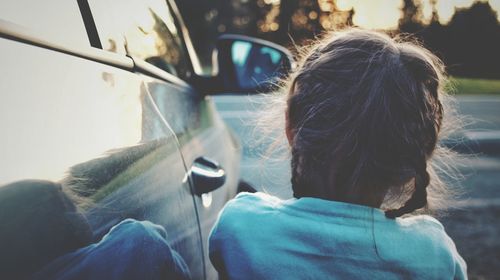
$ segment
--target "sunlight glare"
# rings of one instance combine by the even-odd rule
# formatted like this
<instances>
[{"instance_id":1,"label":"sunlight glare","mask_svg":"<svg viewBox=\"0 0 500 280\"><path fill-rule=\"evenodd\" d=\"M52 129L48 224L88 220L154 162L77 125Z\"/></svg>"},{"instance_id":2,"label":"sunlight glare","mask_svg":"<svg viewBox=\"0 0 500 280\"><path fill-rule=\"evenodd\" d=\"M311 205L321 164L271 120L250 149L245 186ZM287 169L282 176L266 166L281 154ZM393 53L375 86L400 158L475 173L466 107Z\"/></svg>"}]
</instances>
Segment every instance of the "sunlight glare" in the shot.
<instances>
[{"instance_id":1,"label":"sunlight glare","mask_svg":"<svg viewBox=\"0 0 500 280\"><path fill-rule=\"evenodd\" d=\"M437 5L437 8L439 16L440 22L444 24L448 23L452 17L454 13L456 8L462 8L471 6L474 1L472 0L457 0L453 1L438 1L436 5ZM494 9L499 8L497 7L493 7Z\"/></svg>"},{"instance_id":2,"label":"sunlight glare","mask_svg":"<svg viewBox=\"0 0 500 280\"><path fill-rule=\"evenodd\" d=\"M394 0L384 0L376 1L362 0L356 1L340 0L336 2L340 9L344 9L344 7L354 8L355 12L353 19L354 24L362 27L376 29L396 28L400 15L400 1Z\"/></svg>"},{"instance_id":3,"label":"sunlight glare","mask_svg":"<svg viewBox=\"0 0 500 280\"><path fill-rule=\"evenodd\" d=\"M363 28L380 29L396 28L398 24L398 21L401 16L401 8L403 4L403 0L382 0L378 1L366 0L359 0L355 1L351 0L337 0L337 7L341 10L349 10L353 7L355 12L353 19L354 24ZM459 0L449 1L441 0L437 1L436 8L438 12L440 22L444 24L448 23L454 13L456 8L462 8L471 6L475 0ZM422 13L424 18L424 22L428 22L432 14L432 7L429 0L424 0L422 3ZM500 0L490 0L489 2L493 9L494 9L498 12L500 8Z\"/></svg>"}]
</instances>

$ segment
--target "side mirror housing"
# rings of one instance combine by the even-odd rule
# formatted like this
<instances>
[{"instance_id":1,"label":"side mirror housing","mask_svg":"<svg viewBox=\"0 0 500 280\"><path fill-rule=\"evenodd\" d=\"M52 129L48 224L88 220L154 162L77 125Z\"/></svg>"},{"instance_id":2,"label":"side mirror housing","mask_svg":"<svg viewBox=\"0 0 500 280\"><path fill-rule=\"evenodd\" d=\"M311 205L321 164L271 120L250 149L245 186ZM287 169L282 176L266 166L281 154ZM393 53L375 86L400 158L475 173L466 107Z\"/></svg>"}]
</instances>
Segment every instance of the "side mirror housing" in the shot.
<instances>
[{"instance_id":1,"label":"side mirror housing","mask_svg":"<svg viewBox=\"0 0 500 280\"><path fill-rule=\"evenodd\" d=\"M288 75L294 64L293 56L287 49L279 45L263 40L240 35L231 35L228 34L220 36L216 43L216 48L214 51L214 64L220 91L227 93L250 93L270 91L278 80Z\"/></svg>"}]
</instances>

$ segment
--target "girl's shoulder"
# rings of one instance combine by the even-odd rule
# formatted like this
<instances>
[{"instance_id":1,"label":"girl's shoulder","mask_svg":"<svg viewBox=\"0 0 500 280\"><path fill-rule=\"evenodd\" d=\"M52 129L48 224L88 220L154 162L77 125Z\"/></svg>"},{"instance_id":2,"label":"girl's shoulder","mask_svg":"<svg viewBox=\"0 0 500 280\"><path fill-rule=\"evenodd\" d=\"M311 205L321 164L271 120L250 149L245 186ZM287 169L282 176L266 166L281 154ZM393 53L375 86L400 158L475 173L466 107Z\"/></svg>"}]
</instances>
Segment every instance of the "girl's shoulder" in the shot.
<instances>
[{"instance_id":1,"label":"girl's shoulder","mask_svg":"<svg viewBox=\"0 0 500 280\"><path fill-rule=\"evenodd\" d=\"M374 227L374 240L377 250L377 254L385 263L395 264L407 269L418 271L423 279L430 278L436 278L435 275L455 275L457 279L461 279L466 278L467 265L458 252L453 241L446 232L444 227L436 218L426 215L418 215L407 217L399 218Z\"/></svg>"},{"instance_id":2,"label":"girl's shoulder","mask_svg":"<svg viewBox=\"0 0 500 280\"><path fill-rule=\"evenodd\" d=\"M440 222L435 218L431 216L427 215L413 215L415 216L410 216L402 218L397 218L396 220L399 225L403 227L410 228L420 228L439 231L444 233L444 227L441 222Z\"/></svg>"},{"instance_id":3,"label":"girl's shoulder","mask_svg":"<svg viewBox=\"0 0 500 280\"><path fill-rule=\"evenodd\" d=\"M241 192L234 198L226 203L220 215L241 215L248 214L257 213L261 211L272 211L276 207L282 203L282 200L278 198L268 194L261 192L252 193L246 192Z\"/></svg>"},{"instance_id":4,"label":"girl's shoulder","mask_svg":"<svg viewBox=\"0 0 500 280\"><path fill-rule=\"evenodd\" d=\"M218 218L210 234L210 241L213 248L217 241L228 240L245 236L254 231L256 224L269 224L272 215L267 215L271 213L276 213L275 208L281 201L280 199L264 193L252 193L242 192L226 203L226 204L219 214Z\"/></svg>"},{"instance_id":5,"label":"girl's shoulder","mask_svg":"<svg viewBox=\"0 0 500 280\"><path fill-rule=\"evenodd\" d=\"M385 223L386 228L382 227L387 232L393 232L392 238L395 240L406 240L411 239L416 246L426 246L438 247L447 246L451 240L447 234L443 225L434 217L427 215L416 215L407 217L397 218L392 221Z\"/></svg>"},{"instance_id":6,"label":"girl's shoulder","mask_svg":"<svg viewBox=\"0 0 500 280\"><path fill-rule=\"evenodd\" d=\"M241 192L236 195L234 199L230 200L235 202L250 201L259 202L265 204L277 204L283 201L279 198L263 192L257 192L253 193L247 192Z\"/></svg>"},{"instance_id":7,"label":"girl's shoulder","mask_svg":"<svg viewBox=\"0 0 500 280\"><path fill-rule=\"evenodd\" d=\"M452 260L457 258L458 254L453 240L448 236L443 225L435 218L428 215L417 215L401 218L397 218L391 222L389 221L382 226L375 227L375 241L379 246L380 253L390 259L392 257L403 260L418 259L422 262L431 262L435 261L432 257L428 255L428 252L435 252L432 256L442 260L445 259ZM405 247L408 250L400 250Z\"/></svg>"},{"instance_id":8,"label":"girl's shoulder","mask_svg":"<svg viewBox=\"0 0 500 280\"><path fill-rule=\"evenodd\" d=\"M261 223L260 219L263 219L269 217L271 213L276 213L276 210L283 200L265 193L259 192L254 193L242 192L237 195L237 196L226 203L226 204L219 214L218 219L216 223L216 227L222 227L228 230L241 230L249 226L253 226L254 223Z\"/></svg>"}]
</instances>

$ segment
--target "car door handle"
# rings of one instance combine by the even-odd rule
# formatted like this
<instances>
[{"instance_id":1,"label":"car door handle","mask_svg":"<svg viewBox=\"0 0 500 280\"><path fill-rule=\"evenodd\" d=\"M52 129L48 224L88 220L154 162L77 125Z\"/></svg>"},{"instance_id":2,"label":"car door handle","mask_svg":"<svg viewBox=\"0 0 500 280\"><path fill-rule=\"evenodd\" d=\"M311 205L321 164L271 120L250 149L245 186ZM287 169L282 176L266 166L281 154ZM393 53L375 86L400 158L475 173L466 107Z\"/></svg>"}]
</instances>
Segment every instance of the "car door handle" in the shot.
<instances>
[{"instance_id":1,"label":"car door handle","mask_svg":"<svg viewBox=\"0 0 500 280\"><path fill-rule=\"evenodd\" d=\"M198 157L194 162L190 170L191 175L193 183L194 191L196 195L200 196L204 193L210 192L224 185L226 178L226 174L223 168L216 162L205 157Z\"/></svg>"}]
</instances>

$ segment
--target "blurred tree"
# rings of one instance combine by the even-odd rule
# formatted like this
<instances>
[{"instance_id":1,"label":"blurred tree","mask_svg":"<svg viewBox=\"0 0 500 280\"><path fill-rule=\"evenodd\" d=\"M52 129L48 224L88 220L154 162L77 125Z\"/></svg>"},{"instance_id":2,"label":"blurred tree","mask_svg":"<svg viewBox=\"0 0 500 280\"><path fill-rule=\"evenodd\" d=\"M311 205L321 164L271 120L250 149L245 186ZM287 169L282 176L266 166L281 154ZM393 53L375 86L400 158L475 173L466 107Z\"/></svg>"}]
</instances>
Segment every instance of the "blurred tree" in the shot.
<instances>
[{"instance_id":1,"label":"blurred tree","mask_svg":"<svg viewBox=\"0 0 500 280\"><path fill-rule=\"evenodd\" d=\"M214 1L183 0L181 1L176 1L176 3L188 28L190 35L196 50L199 55L201 64L205 68L204 72L209 73L209 66L211 62L211 54L214 38L218 37L219 29L223 28L220 18L220 11L225 6L222 0ZM196 6L196 10L192 8Z\"/></svg>"},{"instance_id":2,"label":"blurred tree","mask_svg":"<svg viewBox=\"0 0 500 280\"><path fill-rule=\"evenodd\" d=\"M343 11L338 9L335 0L215 0L211 1L195 0L178 0L177 2L190 32L196 48L208 72L210 66L211 52L216 38L223 33L236 33L259 37L289 46L292 40L299 45L306 39L310 39L324 31L352 25L354 10ZM496 13L486 1L475 1L471 7L457 9L448 25L442 25L439 21L439 15L436 6L438 0L429 0L432 7L432 15L427 25L422 18L422 0L403 0L402 16L399 22L399 32L413 33L442 58L449 67L450 73L465 76L500 77L500 64L498 50L500 50L500 29Z\"/></svg>"},{"instance_id":3,"label":"blurred tree","mask_svg":"<svg viewBox=\"0 0 500 280\"><path fill-rule=\"evenodd\" d=\"M430 24L439 23L439 17L437 9L437 0L429 0L430 6L431 4L432 12L430 22Z\"/></svg>"},{"instance_id":4,"label":"blurred tree","mask_svg":"<svg viewBox=\"0 0 500 280\"><path fill-rule=\"evenodd\" d=\"M257 0L257 6L261 11L261 15L257 22L258 31L260 36L259 37L270 40L275 41L280 41L275 35L279 33L280 27L280 22L279 18L280 14L281 1L277 0Z\"/></svg>"},{"instance_id":5,"label":"blurred tree","mask_svg":"<svg viewBox=\"0 0 500 280\"><path fill-rule=\"evenodd\" d=\"M488 2L477 1L469 8L464 8L456 9L455 13L448 25L447 32L449 35L449 39L445 47L446 51L446 60L451 65L450 71L459 75L489 77L500 77L500 56L498 53L500 49L500 29L497 17L497 13L493 10Z\"/></svg>"},{"instance_id":6,"label":"blurred tree","mask_svg":"<svg viewBox=\"0 0 500 280\"><path fill-rule=\"evenodd\" d=\"M351 10L346 10L346 11L338 9L336 5L335 6L335 7L331 14L331 20L333 23L332 29L335 29L342 28L350 26L354 26L353 19L355 12L354 8L349 9Z\"/></svg>"},{"instance_id":7,"label":"blurred tree","mask_svg":"<svg viewBox=\"0 0 500 280\"><path fill-rule=\"evenodd\" d=\"M335 0L281 0L280 16L279 19L281 23L286 23L286 25L281 24L280 35L281 42L288 42L291 36L295 41L299 42L305 39L309 39L313 38L317 35L326 30L332 30L353 25L352 19L354 14L354 9L346 11L338 9Z\"/></svg>"},{"instance_id":8,"label":"blurred tree","mask_svg":"<svg viewBox=\"0 0 500 280\"><path fill-rule=\"evenodd\" d=\"M290 33L296 41L301 41L304 39L311 38L320 33L323 29L320 23L320 16L325 6L321 5L323 1L321 0L299 0L296 8L291 16L290 23Z\"/></svg>"},{"instance_id":9,"label":"blurred tree","mask_svg":"<svg viewBox=\"0 0 500 280\"><path fill-rule=\"evenodd\" d=\"M227 33L244 34L250 36L255 36L259 33L259 29L257 23L265 14L265 11L258 5L259 1L243 0L230 0L229 9L221 14L227 21L225 24L227 28L222 32Z\"/></svg>"},{"instance_id":10,"label":"blurred tree","mask_svg":"<svg viewBox=\"0 0 500 280\"><path fill-rule=\"evenodd\" d=\"M347 11L342 11L338 10L334 0L256 0L257 8L261 12L254 12L261 15L257 17L258 35L260 36L279 43L286 43L292 36L295 40L299 40L306 38L311 38L320 33L326 29L332 29L336 27L348 25L347 22L352 23L353 10Z\"/></svg>"},{"instance_id":11,"label":"blurred tree","mask_svg":"<svg viewBox=\"0 0 500 280\"><path fill-rule=\"evenodd\" d=\"M216 38L222 34L226 33L245 34L251 36L258 36L259 34L257 23L265 14L263 7L258 6L259 1L247 0L215 0L211 1L195 0L184 0L176 2L188 28L196 50L199 55L202 65L205 69L204 73L209 73L211 66L211 55Z\"/></svg>"},{"instance_id":12,"label":"blurred tree","mask_svg":"<svg viewBox=\"0 0 500 280\"><path fill-rule=\"evenodd\" d=\"M446 59L445 55L447 52L446 48L448 40L449 35L447 31L447 28L440 23L439 18L438 12L436 7L437 3L437 0L430 0L432 11L431 17L429 23L421 32L419 37L424 43L427 48L429 48L442 59L444 60Z\"/></svg>"},{"instance_id":13,"label":"blurred tree","mask_svg":"<svg viewBox=\"0 0 500 280\"><path fill-rule=\"evenodd\" d=\"M421 0L404 0L402 8L402 16L399 22L399 31L407 33L417 33L423 29Z\"/></svg>"},{"instance_id":14,"label":"blurred tree","mask_svg":"<svg viewBox=\"0 0 500 280\"><path fill-rule=\"evenodd\" d=\"M282 0L280 3L280 9L278 19L279 26L276 38L278 42L290 42L291 24L291 20L294 13L299 5L299 0Z\"/></svg>"}]
</instances>

